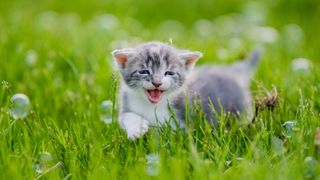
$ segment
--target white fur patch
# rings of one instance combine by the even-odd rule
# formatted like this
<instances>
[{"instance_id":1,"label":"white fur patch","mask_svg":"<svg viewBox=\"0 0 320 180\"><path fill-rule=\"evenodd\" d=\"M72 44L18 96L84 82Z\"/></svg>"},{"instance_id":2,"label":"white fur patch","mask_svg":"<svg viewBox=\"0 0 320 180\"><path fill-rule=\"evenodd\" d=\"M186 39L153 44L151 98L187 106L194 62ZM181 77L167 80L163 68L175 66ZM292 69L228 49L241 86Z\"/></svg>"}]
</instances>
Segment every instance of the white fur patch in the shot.
<instances>
[{"instance_id":1,"label":"white fur patch","mask_svg":"<svg viewBox=\"0 0 320 180\"><path fill-rule=\"evenodd\" d=\"M122 127L122 128L126 130L127 136L128 139L133 140L137 139L144 135L148 130L149 122L142 117L134 113L130 113L132 112L128 113L124 113L120 115L120 124Z\"/></svg>"}]
</instances>

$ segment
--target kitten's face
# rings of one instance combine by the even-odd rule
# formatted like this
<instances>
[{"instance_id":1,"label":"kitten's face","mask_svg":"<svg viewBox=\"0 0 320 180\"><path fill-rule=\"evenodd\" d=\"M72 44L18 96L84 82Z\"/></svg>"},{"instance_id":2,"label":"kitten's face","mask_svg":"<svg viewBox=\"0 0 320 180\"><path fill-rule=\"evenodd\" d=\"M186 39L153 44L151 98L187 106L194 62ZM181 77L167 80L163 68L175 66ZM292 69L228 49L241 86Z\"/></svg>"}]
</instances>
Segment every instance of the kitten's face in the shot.
<instances>
[{"instance_id":1,"label":"kitten's face","mask_svg":"<svg viewBox=\"0 0 320 180\"><path fill-rule=\"evenodd\" d=\"M121 74L126 85L133 90L139 95L153 104L158 104L163 98L163 96L168 95L184 85L186 76L193 66L196 61L201 57L201 53L197 52L184 51L178 50L169 45L157 42L150 43L147 43L140 46L135 49L125 49L113 51L113 54L118 64Z\"/></svg>"}]
</instances>

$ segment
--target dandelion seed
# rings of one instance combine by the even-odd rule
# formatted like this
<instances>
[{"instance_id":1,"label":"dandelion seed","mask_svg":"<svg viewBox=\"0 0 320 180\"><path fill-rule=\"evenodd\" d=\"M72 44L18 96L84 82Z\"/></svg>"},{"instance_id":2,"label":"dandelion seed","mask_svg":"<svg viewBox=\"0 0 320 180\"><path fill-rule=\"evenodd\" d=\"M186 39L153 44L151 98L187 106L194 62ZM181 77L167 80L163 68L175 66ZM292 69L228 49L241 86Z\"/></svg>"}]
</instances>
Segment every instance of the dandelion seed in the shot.
<instances>
[{"instance_id":1,"label":"dandelion seed","mask_svg":"<svg viewBox=\"0 0 320 180\"><path fill-rule=\"evenodd\" d=\"M11 87L10 83L6 81L2 81L2 83L1 83L3 88L6 90L12 89L11 88Z\"/></svg>"},{"instance_id":2,"label":"dandelion seed","mask_svg":"<svg viewBox=\"0 0 320 180\"><path fill-rule=\"evenodd\" d=\"M11 99L12 107L9 112L11 117L16 120L19 119L23 119L27 117L29 113L30 109L30 101L28 97L26 95L22 94L14 94Z\"/></svg>"},{"instance_id":3,"label":"dandelion seed","mask_svg":"<svg viewBox=\"0 0 320 180\"><path fill-rule=\"evenodd\" d=\"M108 100L106 100L102 102L100 106L101 112L100 118L103 122L107 124L111 124L112 122L112 113L113 105L112 101Z\"/></svg>"},{"instance_id":4,"label":"dandelion seed","mask_svg":"<svg viewBox=\"0 0 320 180\"><path fill-rule=\"evenodd\" d=\"M297 58L293 60L291 64L293 70L296 71L309 72L311 67L311 61L305 58Z\"/></svg>"},{"instance_id":5,"label":"dandelion seed","mask_svg":"<svg viewBox=\"0 0 320 180\"><path fill-rule=\"evenodd\" d=\"M158 154L147 154L146 157L147 161L147 165L146 170L148 175L153 176L157 176L159 174L160 168L160 159Z\"/></svg>"}]
</instances>

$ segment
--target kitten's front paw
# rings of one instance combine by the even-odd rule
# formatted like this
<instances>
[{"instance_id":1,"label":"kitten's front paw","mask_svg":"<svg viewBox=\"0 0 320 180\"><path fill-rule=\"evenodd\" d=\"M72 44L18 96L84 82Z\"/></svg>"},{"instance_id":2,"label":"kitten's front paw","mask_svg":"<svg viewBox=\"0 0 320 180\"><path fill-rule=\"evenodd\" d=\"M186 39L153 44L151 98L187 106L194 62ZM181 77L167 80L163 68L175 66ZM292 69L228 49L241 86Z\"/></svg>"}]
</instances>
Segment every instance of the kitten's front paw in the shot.
<instances>
[{"instance_id":1,"label":"kitten's front paw","mask_svg":"<svg viewBox=\"0 0 320 180\"><path fill-rule=\"evenodd\" d=\"M148 130L148 123L149 125L148 121L144 120L141 120L140 122L133 125L129 128L127 130L127 138L131 140L134 140L139 138L145 134Z\"/></svg>"},{"instance_id":2,"label":"kitten's front paw","mask_svg":"<svg viewBox=\"0 0 320 180\"><path fill-rule=\"evenodd\" d=\"M127 135L127 137L128 139L133 140L137 139L144 135L148 130L148 128L149 122L138 115L134 113L125 113L121 115L120 123L124 130L125 128Z\"/></svg>"}]
</instances>

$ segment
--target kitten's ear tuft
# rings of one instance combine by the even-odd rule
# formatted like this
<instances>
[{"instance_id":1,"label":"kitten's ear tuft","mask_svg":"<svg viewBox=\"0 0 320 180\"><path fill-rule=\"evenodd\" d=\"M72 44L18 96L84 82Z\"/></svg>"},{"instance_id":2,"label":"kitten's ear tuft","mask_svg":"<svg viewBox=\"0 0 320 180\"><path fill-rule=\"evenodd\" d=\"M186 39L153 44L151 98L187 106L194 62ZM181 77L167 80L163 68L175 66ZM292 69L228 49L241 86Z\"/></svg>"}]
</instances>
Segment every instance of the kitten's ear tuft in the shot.
<instances>
[{"instance_id":1,"label":"kitten's ear tuft","mask_svg":"<svg viewBox=\"0 0 320 180\"><path fill-rule=\"evenodd\" d=\"M121 67L125 67L124 66L127 62L130 56L134 55L136 53L135 49L127 48L125 49L118 49L113 51L112 54L116 61L118 65L121 65Z\"/></svg>"},{"instance_id":2,"label":"kitten's ear tuft","mask_svg":"<svg viewBox=\"0 0 320 180\"><path fill-rule=\"evenodd\" d=\"M203 56L201 52L195 51L181 51L179 54L180 57L184 60L187 67L188 68L193 68L194 64Z\"/></svg>"}]
</instances>

